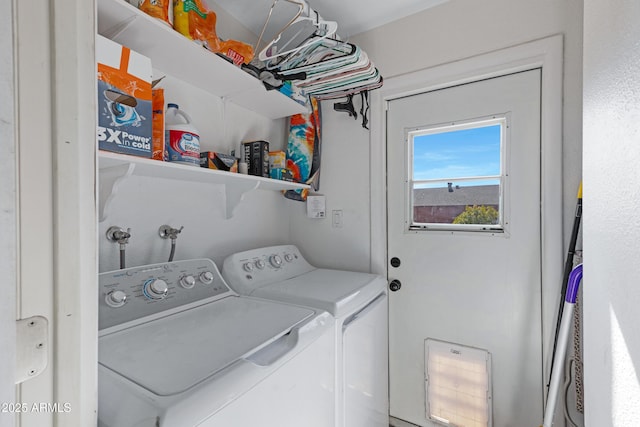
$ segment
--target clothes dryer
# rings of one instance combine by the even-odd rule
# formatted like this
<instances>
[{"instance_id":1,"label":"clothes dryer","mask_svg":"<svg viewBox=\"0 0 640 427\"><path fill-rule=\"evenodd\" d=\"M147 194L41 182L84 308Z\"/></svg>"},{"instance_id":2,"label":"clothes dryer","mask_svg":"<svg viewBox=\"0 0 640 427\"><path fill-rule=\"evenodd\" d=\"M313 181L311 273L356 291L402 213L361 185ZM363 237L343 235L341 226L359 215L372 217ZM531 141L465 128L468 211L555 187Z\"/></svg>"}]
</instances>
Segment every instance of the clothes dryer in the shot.
<instances>
[{"instance_id":1,"label":"clothes dryer","mask_svg":"<svg viewBox=\"0 0 640 427\"><path fill-rule=\"evenodd\" d=\"M388 427L388 330L386 282L381 276L365 273L317 268L309 264L295 245L282 245L251 250L233 254L224 260L222 273L229 285L238 293L249 296L290 303L327 311L335 318L336 402L336 427Z\"/></svg>"}]
</instances>

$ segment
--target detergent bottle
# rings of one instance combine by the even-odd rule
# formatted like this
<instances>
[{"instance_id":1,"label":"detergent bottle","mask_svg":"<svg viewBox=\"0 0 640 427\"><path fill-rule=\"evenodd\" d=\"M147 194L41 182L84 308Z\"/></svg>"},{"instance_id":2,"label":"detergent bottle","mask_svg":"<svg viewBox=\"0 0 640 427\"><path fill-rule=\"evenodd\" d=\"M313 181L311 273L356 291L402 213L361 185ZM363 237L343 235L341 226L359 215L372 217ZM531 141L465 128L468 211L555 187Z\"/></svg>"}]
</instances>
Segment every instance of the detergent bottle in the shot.
<instances>
[{"instance_id":1,"label":"detergent bottle","mask_svg":"<svg viewBox=\"0 0 640 427\"><path fill-rule=\"evenodd\" d=\"M168 161L196 166L200 166L200 151L199 134L195 127L191 124L192 121L188 114L181 110L177 104L169 103L168 106L165 119L165 142L168 159Z\"/></svg>"}]
</instances>

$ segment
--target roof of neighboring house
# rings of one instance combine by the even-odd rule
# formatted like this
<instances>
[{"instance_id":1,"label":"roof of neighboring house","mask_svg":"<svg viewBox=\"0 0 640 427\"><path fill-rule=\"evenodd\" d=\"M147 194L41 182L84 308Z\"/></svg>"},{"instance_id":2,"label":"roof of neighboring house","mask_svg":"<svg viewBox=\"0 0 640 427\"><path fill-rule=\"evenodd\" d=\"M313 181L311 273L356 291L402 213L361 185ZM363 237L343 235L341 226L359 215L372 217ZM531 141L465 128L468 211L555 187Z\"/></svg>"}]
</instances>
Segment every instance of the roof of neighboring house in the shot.
<instances>
[{"instance_id":1,"label":"roof of neighboring house","mask_svg":"<svg viewBox=\"0 0 640 427\"><path fill-rule=\"evenodd\" d=\"M481 205L499 205L499 185L485 185L457 187L454 183L452 186L453 191L451 193L448 188L438 188L414 189L414 206L443 206L462 205L466 206Z\"/></svg>"}]
</instances>

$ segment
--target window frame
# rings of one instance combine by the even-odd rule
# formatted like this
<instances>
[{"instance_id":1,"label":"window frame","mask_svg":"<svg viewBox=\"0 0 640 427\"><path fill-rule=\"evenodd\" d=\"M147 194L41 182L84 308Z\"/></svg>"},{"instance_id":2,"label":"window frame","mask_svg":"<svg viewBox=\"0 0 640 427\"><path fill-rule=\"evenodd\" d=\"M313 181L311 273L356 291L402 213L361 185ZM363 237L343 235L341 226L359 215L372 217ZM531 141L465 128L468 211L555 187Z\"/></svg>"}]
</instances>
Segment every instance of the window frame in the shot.
<instances>
[{"instance_id":1,"label":"window frame","mask_svg":"<svg viewBox=\"0 0 640 427\"><path fill-rule=\"evenodd\" d=\"M405 129L405 149L406 153L405 178L405 216L406 232L435 231L458 232L480 232L507 236L509 223L508 196L509 179L508 157L510 141L510 113L507 112L464 120ZM477 176L454 178L445 177L436 179L422 180L414 180L414 141L416 137L500 125L500 175ZM495 179L499 180L499 223L494 225L480 224L455 224L433 223L419 223L414 221L414 185L422 183L439 183Z\"/></svg>"}]
</instances>

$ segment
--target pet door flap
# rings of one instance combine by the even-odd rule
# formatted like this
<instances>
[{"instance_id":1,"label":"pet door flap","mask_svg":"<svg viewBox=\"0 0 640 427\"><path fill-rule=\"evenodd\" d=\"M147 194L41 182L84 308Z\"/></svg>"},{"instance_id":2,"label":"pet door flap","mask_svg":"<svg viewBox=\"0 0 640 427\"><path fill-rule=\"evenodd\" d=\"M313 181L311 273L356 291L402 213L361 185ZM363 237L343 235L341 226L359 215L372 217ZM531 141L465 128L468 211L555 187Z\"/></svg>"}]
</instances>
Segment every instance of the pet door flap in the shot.
<instances>
[{"instance_id":1,"label":"pet door flap","mask_svg":"<svg viewBox=\"0 0 640 427\"><path fill-rule=\"evenodd\" d=\"M449 426L462 427L492 427L491 382L491 355L489 351L431 339L425 339L425 364L426 414L427 418L437 423Z\"/></svg>"}]
</instances>

